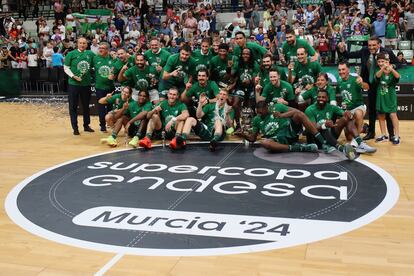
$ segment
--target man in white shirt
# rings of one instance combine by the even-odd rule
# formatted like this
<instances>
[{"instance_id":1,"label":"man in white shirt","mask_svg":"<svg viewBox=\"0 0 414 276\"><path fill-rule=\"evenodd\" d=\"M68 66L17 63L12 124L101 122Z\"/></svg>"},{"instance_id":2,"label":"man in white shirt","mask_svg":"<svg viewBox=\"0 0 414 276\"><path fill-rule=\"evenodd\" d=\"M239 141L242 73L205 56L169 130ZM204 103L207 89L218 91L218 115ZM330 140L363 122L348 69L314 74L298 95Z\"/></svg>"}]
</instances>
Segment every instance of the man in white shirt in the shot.
<instances>
[{"instance_id":1,"label":"man in white shirt","mask_svg":"<svg viewBox=\"0 0 414 276\"><path fill-rule=\"evenodd\" d=\"M91 47L90 45L90 49L94 54L98 54L99 47L97 39L93 39L92 42Z\"/></svg>"},{"instance_id":2,"label":"man in white shirt","mask_svg":"<svg viewBox=\"0 0 414 276\"><path fill-rule=\"evenodd\" d=\"M208 20L206 20L206 18L205 14L201 14L201 18L198 23L198 29L203 35L204 31L207 35L210 29L210 24Z\"/></svg>"}]
</instances>

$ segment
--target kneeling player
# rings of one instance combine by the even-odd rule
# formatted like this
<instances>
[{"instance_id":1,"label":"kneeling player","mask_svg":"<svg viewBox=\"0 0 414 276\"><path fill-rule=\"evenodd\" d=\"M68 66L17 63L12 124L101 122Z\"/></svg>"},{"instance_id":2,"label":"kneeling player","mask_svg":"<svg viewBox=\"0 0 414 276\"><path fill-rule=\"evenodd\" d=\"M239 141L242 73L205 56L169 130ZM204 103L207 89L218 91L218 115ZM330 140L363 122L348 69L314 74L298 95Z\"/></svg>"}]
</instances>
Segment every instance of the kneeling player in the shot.
<instances>
[{"instance_id":1,"label":"kneeling player","mask_svg":"<svg viewBox=\"0 0 414 276\"><path fill-rule=\"evenodd\" d=\"M107 125L113 129L112 133L109 137L101 139L101 143L107 143L109 146L116 147L117 143L116 139L118 134L122 127L126 125L129 119L125 116L123 116L123 112L119 112L127 102L127 105L134 100L131 99L132 89L127 86L121 88L121 94L115 94L111 93L106 95L106 97L99 99L99 104L109 104L113 105L113 110L107 114L106 113L105 120Z\"/></svg>"},{"instance_id":2,"label":"kneeling player","mask_svg":"<svg viewBox=\"0 0 414 276\"><path fill-rule=\"evenodd\" d=\"M147 113L147 117L149 120L145 137L139 141L139 146L148 149L152 148L152 144L151 139L154 131L159 132L165 131L165 138L169 139L173 138L170 144L170 148L175 149L185 146L185 139L181 135L184 124L189 115L186 105L178 100L179 94L178 89L173 87L168 90L167 99L159 102L156 107Z\"/></svg>"},{"instance_id":3,"label":"kneeling player","mask_svg":"<svg viewBox=\"0 0 414 276\"><path fill-rule=\"evenodd\" d=\"M337 140L343 129L352 136L358 144L357 152L361 153L366 152L371 153L376 151L375 149L370 147L364 143L362 139L359 135L354 122L352 113L349 111L344 111L338 107L330 104L328 92L325 90L319 90L317 97L317 101L306 109L305 113L318 130L319 130L330 145L334 146L339 150L345 153L348 159L352 160L356 157L352 146L348 144L344 145L339 145ZM333 116L341 117L336 120L335 125L333 122Z\"/></svg>"},{"instance_id":4,"label":"kneeling player","mask_svg":"<svg viewBox=\"0 0 414 276\"><path fill-rule=\"evenodd\" d=\"M234 116L234 110L227 104L228 94L227 90L221 89L217 97L217 102L213 103L208 103L208 99L205 94L201 94L199 100L196 113L196 117L202 121L199 121L192 117L188 118L184 126L182 137L187 137L193 127L195 134L205 141L210 141L209 150L215 152L218 142L223 140L226 134L225 129L232 127Z\"/></svg>"},{"instance_id":5,"label":"kneeling player","mask_svg":"<svg viewBox=\"0 0 414 276\"><path fill-rule=\"evenodd\" d=\"M282 104L275 104L270 107L268 107L265 101L261 101L256 104L257 115L253 120L253 128L252 133L243 133L242 136L249 141L252 142L256 141L259 133L263 135L265 139L260 142L269 152L316 152L319 147L315 144L303 144L297 143L298 137L304 126L307 130L315 136L316 140L320 142L324 151L328 153L334 152L335 148L327 144L324 138L306 116L304 113L296 109L288 107Z\"/></svg>"},{"instance_id":6,"label":"kneeling player","mask_svg":"<svg viewBox=\"0 0 414 276\"><path fill-rule=\"evenodd\" d=\"M152 110L152 105L149 99L149 95L148 91L140 91L138 95L138 101L133 101L128 104L128 106L124 106L121 110L122 113L130 119L125 126L125 130L128 132L128 136L133 138L129 143L129 145L135 148L137 147L140 138L144 137L147 125L148 120L147 119L147 113Z\"/></svg>"}]
</instances>

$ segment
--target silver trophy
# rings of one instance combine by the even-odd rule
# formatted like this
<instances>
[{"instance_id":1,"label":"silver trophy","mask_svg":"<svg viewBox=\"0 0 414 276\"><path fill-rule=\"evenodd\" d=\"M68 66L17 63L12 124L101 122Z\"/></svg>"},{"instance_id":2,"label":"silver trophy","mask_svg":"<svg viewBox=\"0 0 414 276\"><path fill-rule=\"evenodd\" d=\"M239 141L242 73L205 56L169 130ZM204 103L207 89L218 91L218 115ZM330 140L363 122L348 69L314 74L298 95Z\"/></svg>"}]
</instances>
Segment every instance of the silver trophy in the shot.
<instances>
[{"instance_id":1,"label":"silver trophy","mask_svg":"<svg viewBox=\"0 0 414 276\"><path fill-rule=\"evenodd\" d=\"M254 112L252 108L248 107L243 107L241 113L241 122L242 132L251 132L252 130L252 123Z\"/></svg>"},{"instance_id":2,"label":"silver trophy","mask_svg":"<svg viewBox=\"0 0 414 276\"><path fill-rule=\"evenodd\" d=\"M355 71L355 74L359 76L360 76L361 72L361 66L356 66L354 67Z\"/></svg>"}]
</instances>

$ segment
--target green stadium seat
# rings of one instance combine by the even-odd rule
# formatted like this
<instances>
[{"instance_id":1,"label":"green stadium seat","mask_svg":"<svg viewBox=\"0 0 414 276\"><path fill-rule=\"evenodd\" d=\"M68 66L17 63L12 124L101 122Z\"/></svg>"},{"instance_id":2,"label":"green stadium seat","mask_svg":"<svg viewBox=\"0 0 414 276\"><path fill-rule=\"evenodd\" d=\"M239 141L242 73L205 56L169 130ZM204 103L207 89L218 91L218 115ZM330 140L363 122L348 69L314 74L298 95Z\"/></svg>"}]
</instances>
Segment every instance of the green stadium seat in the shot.
<instances>
[{"instance_id":1,"label":"green stadium seat","mask_svg":"<svg viewBox=\"0 0 414 276\"><path fill-rule=\"evenodd\" d=\"M411 50L411 41L399 41L398 45L398 49L401 50Z\"/></svg>"},{"instance_id":2,"label":"green stadium seat","mask_svg":"<svg viewBox=\"0 0 414 276\"><path fill-rule=\"evenodd\" d=\"M401 50L402 54L403 52L404 58L408 61L406 62L411 63L413 58L413 50Z\"/></svg>"}]
</instances>

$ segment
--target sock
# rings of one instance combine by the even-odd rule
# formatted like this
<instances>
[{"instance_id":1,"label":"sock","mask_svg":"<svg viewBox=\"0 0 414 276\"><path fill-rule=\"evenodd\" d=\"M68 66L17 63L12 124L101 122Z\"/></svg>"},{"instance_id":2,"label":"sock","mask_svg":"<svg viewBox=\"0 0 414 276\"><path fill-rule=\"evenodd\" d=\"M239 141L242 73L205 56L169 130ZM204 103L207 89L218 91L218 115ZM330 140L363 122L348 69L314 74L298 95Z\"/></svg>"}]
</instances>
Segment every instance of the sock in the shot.
<instances>
[{"instance_id":1,"label":"sock","mask_svg":"<svg viewBox=\"0 0 414 276\"><path fill-rule=\"evenodd\" d=\"M187 139L187 134L183 133L182 132L181 136L185 142Z\"/></svg>"},{"instance_id":2,"label":"sock","mask_svg":"<svg viewBox=\"0 0 414 276\"><path fill-rule=\"evenodd\" d=\"M117 138L117 134L114 132L113 131L111 135L115 140Z\"/></svg>"},{"instance_id":3,"label":"sock","mask_svg":"<svg viewBox=\"0 0 414 276\"><path fill-rule=\"evenodd\" d=\"M302 145L297 143L297 144L288 145L288 151L291 152L298 152L302 151Z\"/></svg>"},{"instance_id":4,"label":"sock","mask_svg":"<svg viewBox=\"0 0 414 276\"><path fill-rule=\"evenodd\" d=\"M152 135L152 133L147 132L145 136L150 139L151 139Z\"/></svg>"},{"instance_id":5,"label":"sock","mask_svg":"<svg viewBox=\"0 0 414 276\"><path fill-rule=\"evenodd\" d=\"M339 144L335 147L339 150L338 151L342 152L344 148L344 146Z\"/></svg>"},{"instance_id":6,"label":"sock","mask_svg":"<svg viewBox=\"0 0 414 276\"><path fill-rule=\"evenodd\" d=\"M212 140L217 141L219 141L221 136L219 135L214 135Z\"/></svg>"},{"instance_id":7,"label":"sock","mask_svg":"<svg viewBox=\"0 0 414 276\"><path fill-rule=\"evenodd\" d=\"M325 144L326 142L324 138L321 134L322 133L318 132L314 135L316 140L322 144Z\"/></svg>"},{"instance_id":8,"label":"sock","mask_svg":"<svg viewBox=\"0 0 414 276\"><path fill-rule=\"evenodd\" d=\"M359 136L358 136L354 138L358 145L360 145L363 141L361 137Z\"/></svg>"}]
</instances>

